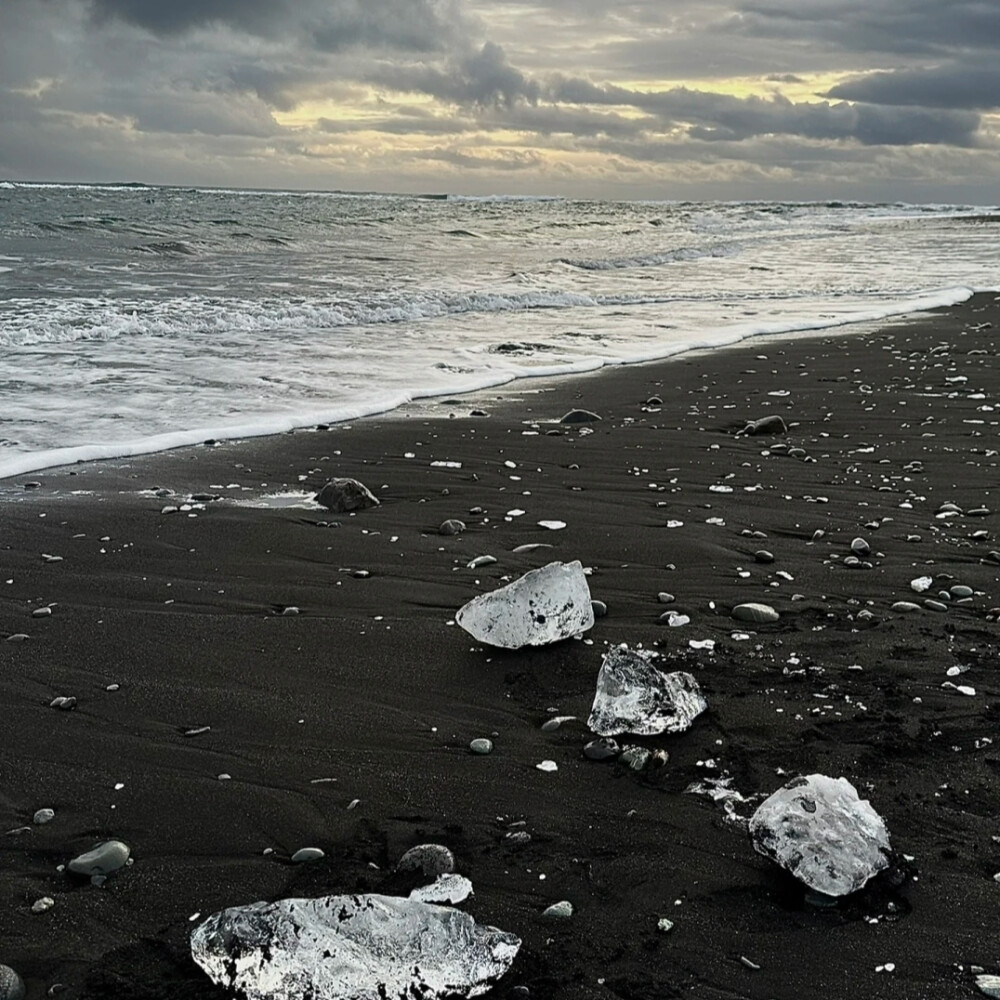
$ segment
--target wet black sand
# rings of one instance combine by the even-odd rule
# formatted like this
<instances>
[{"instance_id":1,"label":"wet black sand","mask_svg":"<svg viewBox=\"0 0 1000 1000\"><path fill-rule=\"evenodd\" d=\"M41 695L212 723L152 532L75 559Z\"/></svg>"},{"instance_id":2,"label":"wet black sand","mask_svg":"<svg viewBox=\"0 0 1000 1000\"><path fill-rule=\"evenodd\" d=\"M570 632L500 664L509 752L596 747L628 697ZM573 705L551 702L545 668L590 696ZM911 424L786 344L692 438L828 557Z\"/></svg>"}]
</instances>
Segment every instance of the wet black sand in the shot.
<instances>
[{"instance_id":1,"label":"wet black sand","mask_svg":"<svg viewBox=\"0 0 1000 1000\"><path fill-rule=\"evenodd\" d=\"M544 1000L947 998L977 995L970 966L1000 973L996 932L1000 863L1000 712L997 514L937 516L941 504L1000 510L1000 368L994 357L1000 310L990 295L869 334L765 343L574 379L513 387L354 425L47 472L0 485L0 959L23 975L31 998L64 983L63 997L223 997L188 957L189 917L252 900L398 888L390 869L406 848L431 839L448 845L476 889L467 911L524 938L520 956L492 997L522 985ZM753 851L744 829L716 802L683 792L690 783L725 771L749 802L735 808L744 817L793 773L847 776L886 820L897 855L893 869L832 910L808 907L796 882ZM653 644L700 680L710 708L685 735L635 740L671 752L666 773L657 784L583 758L584 725L540 731L552 711L586 717L605 643ZM592 566L591 593L610 609L583 641L512 653L482 649L451 622L470 597L553 558ZM383 504L353 516L233 504L281 489L315 489L335 475L361 478ZM111 836L130 844L135 862L97 889L56 870L74 855ZM728 610L744 601L765 601L783 616L742 640ZM957 583L977 592L969 605L897 614L893 602L921 600ZM746 420L778 413L791 425L778 439L736 435ZM551 423L575 405L599 412L602 422L572 426ZM844 566L854 537L870 541L872 569ZM691 622L676 629L660 623L662 590ZM561 898L577 907L569 922L543 921L540 911ZM200 492L222 496L197 510L160 513ZM294 867L287 858L301 846L322 847L324 860ZM445 518L463 518L469 530L451 538L436 533ZM975 696L942 687L955 665ZM493 755L471 755L469 740L492 736ZM511 828L531 833L527 847L505 846ZM910 580L932 575L931 594L914 595ZM73 712L48 707L61 694L79 699ZM32 826L38 808L56 809L52 824ZM499 561L474 571L465 563L484 553ZM29 909L43 895L55 901L46 914ZM715 639L714 651L689 648L690 640ZM167 499L139 493L158 486L176 491ZM560 532L537 526L545 518L567 522ZM543 758L557 761L557 773L535 770ZM773 552L773 564L755 563L758 548ZM511 551L534 541L553 548ZM803 448L798 458L770 447Z\"/></svg>"}]
</instances>

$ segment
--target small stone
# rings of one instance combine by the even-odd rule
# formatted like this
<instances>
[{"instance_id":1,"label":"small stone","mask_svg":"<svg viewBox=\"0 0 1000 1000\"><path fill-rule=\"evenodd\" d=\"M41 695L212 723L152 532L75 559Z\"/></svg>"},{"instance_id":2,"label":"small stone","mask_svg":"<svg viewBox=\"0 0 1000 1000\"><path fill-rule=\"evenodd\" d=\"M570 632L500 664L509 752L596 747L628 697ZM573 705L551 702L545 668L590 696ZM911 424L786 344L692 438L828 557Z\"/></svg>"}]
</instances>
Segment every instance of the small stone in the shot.
<instances>
[{"instance_id":1,"label":"small stone","mask_svg":"<svg viewBox=\"0 0 1000 1000\"><path fill-rule=\"evenodd\" d=\"M573 917L574 909L572 903L566 900L562 900L549 906L543 911L542 916L548 919L567 919Z\"/></svg>"},{"instance_id":2,"label":"small stone","mask_svg":"<svg viewBox=\"0 0 1000 1000\"><path fill-rule=\"evenodd\" d=\"M606 603L599 600L592 600L592 606L595 619L603 618L607 616L608 610Z\"/></svg>"},{"instance_id":3,"label":"small stone","mask_svg":"<svg viewBox=\"0 0 1000 1000\"><path fill-rule=\"evenodd\" d=\"M948 611L948 606L944 602L930 598L923 600L923 605L928 609L940 613L944 613Z\"/></svg>"},{"instance_id":4,"label":"small stone","mask_svg":"<svg viewBox=\"0 0 1000 1000\"><path fill-rule=\"evenodd\" d=\"M821 539L825 536L825 531L822 529L816 529L813 534L811 540L813 542L819 541Z\"/></svg>"},{"instance_id":5,"label":"small stone","mask_svg":"<svg viewBox=\"0 0 1000 1000\"><path fill-rule=\"evenodd\" d=\"M427 877L434 878L455 871L455 859L451 850L443 845L429 843L415 846L406 851L397 863L397 870L402 872L411 871L418 871Z\"/></svg>"},{"instance_id":6,"label":"small stone","mask_svg":"<svg viewBox=\"0 0 1000 1000\"><path fill-rule=\"evenodd\" d=\"M380 502L365 485L353 478L337 478L326 483L314 498L316 502L336 513L346 513L378 506Z\"/></svg>"},{"instance_id":7,"label":"small stone","mask_svg":"<svg viewBox=\"0 0 1000 1000\"><path fill-rule=\"evenodd\" d=\"M55 813L53 809L49 808L41 808L34 813L32 822L37 825L43 825L49 823L54 819Z\"/></svg>"},{"instance_id":8,"label":"small stone","mask_svg":"<svg viewBox=\"0 0 1000 1000\"><path fill-rule=\"evenodd\" d=\"M496 556L488 555L482 555L475 558L468 563L466 568L474 570L484 566L493 564L497 562Z\"/></svg>"},{"instance_id":9,"label":"small stone","mask_svg":"<svg viewBox=\"0 0 1000 1000\"><path fill-rule=\"evenodd\" d=\"M569 411L560 419L559 423L570 424L601 421L602 417L592 411L576 408Z\"/></svg>"},{"instance_id":10,"label":"small stone","mask_svg":"<svg viewBox=\"0 0 1000 1000\"><path fill-rule=\"evenodd\" d=\"M325 853L322 849L314 847L307 847L297 850L291 857L292 863L302 863L309 862L321 859L325 857Z\"/></svg>"},{"instance_id":11,"label":"small stone","mask_svg":"<svg viewBox=\"0 0 1000 1000\"><path fill-rule=\"evenodd\" d=\"M747 603L735 606L730 616L739 621L761 624L777 622L780 617L779 613L773 608L767 605L758 603Z\"/></svg>"},{"instance_id":12,"label":"small stone","mask_svg":"<svg viewBox=\"0 0 1000 1000\"><path fill-rule=\"evenodd\" d=\"M668 918L662 916L657 923L657 929L663 933L669 933L675 926L674 922Z\"/></svg>"},{"instance_id":13,"label":"small stone","mask_svg":"<svg viewBox=\"0 0 1000 1000\"><path fill-rule=\"evenodd\" d=\"M591 760L600 761L607 760L618 756L621 752L618 744L612 737L601 737L587 743L583 749L583 753L586 758Z\"/></svg>"},{"instance_id":14,"label":"small stone","mask_svg":"<svg viewBox=\"0 0 1000 1000\"><path fill-rule=\"evenodd\" d=\"M891 606L891 610L898 613L911 613L921 611L920 605L913 602L905 601L896 601Z\"/></svg>"},{"instance_id":15,"label":"small stone","mask_svg":"<svg viewBox=\"0 0 1000 1000\"><path fill-rule=\"evenodd\" d=\"M20 976L9 966L0 964L0 1000L23 1000L26 994L25 986Z\"/></svg>"},{"instance_id":16,"label":"small stone","mask_svg":"<svg viewBox=\"0 0 1000 1000\"><path fill-rule=\"evenodd\" d=\"M863 557L868 556L871 552L871 546L865 539L858 537L853 539L850 546L851 550L856 556Z\"/></svg>"},{"instance_id":17,"label":"small stone","mask_svg":"<svg viewBox=\"0 0 1000 1000\"><path fill-rule=\"evenodd\" d=\"M74 709L77 704L77 699L72 696L58 696L49 703L49 707L55 708L60 710L67 711Z\"/></svg>"},{"instance_id":18,"label":"small stone","mask_svg":"<svg viewBox=\"0 0 1000 1000\"><path fill-rule=\"evenodd\" d=\"M675 595L667 592L659 592L657 598L659 603L668 604L674 603L676 600Z\"/></svg>"},{"instance_id":19,"label":"small stone","mask_svg":"<svg viewBox=\"0 0 1000 1000\"><path fill-rule=\"evenodd\" d=\"M129 861L130 851L127 845L117 840L111 840L99 844L89 851L71 860L67 865L68 870L76 874L88 876L100 876L109 874L122 868Z\"/></svg>"},{"instance_id":20,"label":"small stone","mask_svg":"<svg viewBox=\"0 0 1000 1000\"><path fill-rule=\"evenodd\" d=\"M767 550L762 549L756 551L754 554L755 562L763 564L769 564L774 562L775 558L771 552Z\"/></svg>"},{"instance_id":21,"label":"small stone","mask_svg":"<svg viewBox=\"0 0 1000 1000\"><path fill-rule=\"evenodd\" d=\"M450 536L460 534L466 530L466 524L462 521L458 519L447 519L440 524L438 531L439 535Z\"/></svg>"},{"instance_id":22,"label":"small stone","mask_svg":"<svg viewBox=\"0 0 1000 1000\"><path fill-rule=\"evenodd\" d=\"M31 909L31 913L38 914L48 911L55 905L54 900L50 897L41 897L32 904Z\"/></svg>"},{"instance_id":23,"label":"small stone","mask_svg":"<svg viewBox=\"0 0 1000 1000\"><path fill-rule=\"evenodd\" d=\"M32 617L38 618L48 616L52 614L52 609L49 605L44 607L37 608L32 611Z\"/></svg>"},{"instance_id":24,"label":"small stone","mask_svg":"<svg viewBox=\"0 0 1000 1000\"><path fill-rule=\"evenodd\" d=\"M964 585L955 585L950 588L951 596L958 599L969 598L975 595L971 587Z\"/></svg>"},{"instance_id":25,"label":"small stone","mask_svg":"<svg viewBox=\"0 0 1000 1000\"><path fill-rule=\"evenodd\" d=\"M493 752L493 744L491 740L487 738L478 738L471 741L469 747L472 753L479 755L487 755Z\"/></svg>"},{"instance_id":26,"label":"small stone","mask_svg":"<svg viewBox=\"0 0 1000 1000\"><path fill-rule=\"evenodd\" d=\"M759 419L748 421L742 433L749 435L774 435L787 433L787 426L783 418L779 415L771 415Z\"/></svg>"}]
</instances>

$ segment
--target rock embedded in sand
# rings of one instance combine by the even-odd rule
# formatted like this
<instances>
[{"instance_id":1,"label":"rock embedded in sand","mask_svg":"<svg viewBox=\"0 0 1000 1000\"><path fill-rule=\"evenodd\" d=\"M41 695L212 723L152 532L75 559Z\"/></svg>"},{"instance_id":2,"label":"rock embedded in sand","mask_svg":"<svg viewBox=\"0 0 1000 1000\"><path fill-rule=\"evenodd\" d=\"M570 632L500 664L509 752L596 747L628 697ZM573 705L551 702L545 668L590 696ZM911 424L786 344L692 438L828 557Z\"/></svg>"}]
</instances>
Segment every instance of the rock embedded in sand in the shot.
<instances>
[{"instance_id":1,"label":"rock embedded in sand","mask_svg":"<svg viewBox=\"0 0 1000 1000\"><path fill-rule=\"evenodd\" d=\"M428 877L437 877L441 875L455 872L455 858L450 849L443 845L428 843L415 846L406 851L399 860L396 867L400 872L417 871Z\"/></svg>"},{"instance_id":2,"label":"rock embedded in sand","mask_svg":"<svg viewBox=\"0 0 1000 1000\"><path fill-rule=\"evenodd\" d=\"M748 421L741 433L751 435L774 435L787 433L787 426L783 418L779 415L771 415L759 419Z\"/></svg>"},{"instance_id":3,"label":"rock embedded in sand","mask_svg":"<svg viewBox=\"0 0 1000 1000\"><path fill-rule=\"evenodd\" d=\"M316 502L336 513L345 513L365 509L379 505L379 501L364 484L355 479L349 478L336 478L326 483L314 497Z\"/></svg>"},{"instance_id":4,"label":"rock embedded in sand","mask_svg":"<svg viewBox=\"0 0 1000 1000\"><path fill-rule=\"evenodd\" d=\"M608 760L619 756L621 749L616 741L610 737L601 737L587 743L583 749L583 753L586 758L591 760L600 761Z\"/></svg>"},{"instance_id":5,"label":"rock embedded in sand","mask_svg":"<svg viewBox=\"0 0 1000 1000\"><path fill-rule=\"evenodd\" d=\"M6 965L0 964L0 1000L23 1000L26 994L25 986L21 978L15 970Z\"/></svg>"},{"instance_id":6,"label":"rock embedded in sand","mask_svg":"<svg viewBox=\"0 0 1000 1000\"><path fill-rule=\"evenodd\" d=\"M600 421L604 418L593 412L585 409L574 408L563 415L559 422L566 424L584 423L591 422Z\"/></svg>"},{"instance_id":7,"label":"rock embedded in sand","mask_svg":"<svg viewBox=\"0 0 1000 1000\"><path fill-rule=\"evenodd\" d=\"M572 903L567 900L562 900L549 906L543 911L542 916L548 919L568 919L573 916L574 910Z\"/></svg>"},{"instance_id":8,"label":"rock embedded in sand","mask_svg":"<svg viewBox=\"0 0 1000 1000\"><path fill-rule=\"evenodd\" d=\"M780 617L779 613L771 606L759 603L744 603L733 608L730 616L737 620L751 623L762 624L777 622Z\"/></svg>"},{"instance_id":9,"label":"rock embedded in sand","mask_svg":"<svg viewBox=\"0 0 1000 1000\"><path fill-rule=\"evenodd\" d=\"M754 554L755 562L763 564L769 564L775 561L774 555L768 550L761 549L756 551Z\"/></svg>"},{"instance_id":10,"label":"rock embedded in sand","mask_svg":"<svg viewBox=\"0 0 1000 1000\"><path fill-rule=\"evenodd\" d=\"M32 820L33 823L37 825L43 825L52 821L55 816L55 812L50 808L41 808L34 813Z\"/></svg>"},{"instance_id":11,"label":"rock embedded in sand","mask_svg":"<svg viewBox=\"0 0 1000 1000\"><path fill-rule=\"evenodd\" d=\"M458 519L447 519L440 524L438 530L438 534L446 536L450 536L460 534L466 530L466 523Z\"/></svg>"},{"instance_id":12,"label":"rock embedded in sand","mask_svg":"<svg viewBox=\"0 0 1000 1000\"><path fill-rule=\"evenodd\" d=\"M129 861L130 849L126 844L118 840L110 840L97 845L91 850L72 859L67 865L68 870L76 874L87 876L105 876L123 867Z\"/></svg>"},{"instance_id":13,"label":"rock embedded in sand","mask_svg":"<svg viewBox=\"0 0 1000 1000\"><path fill-rule=\"evenodd\" d=\"M877 873L888 866L889 838L884 822L867 801L860 799L854 786L845 778L833 779L820 773L791 780L762 803L750 819L749 830L755 850L778 863L811 889L829 896L840 897L859 890Z\"/></svg>"},{"instance_id":14,"label":"rock embedded in sand","mask_svg":"<svg viewBox=\"0 0 1000 1000\"><path fill-rule=\"evenodd\" d=\"M456 621L467 632L478 640L500 648L517 649L527 646L541 646L567 639L589 630L594 625L594 615L589 586L581 562L576 561L569 563L553 562L541 568L530 571L511 584L472 599L457 612Z\"/></svg>"},{"instance_id":15,"label":"rock embedded in sand","mask_svg":"<svg viewBox=\"0 0 1000 1000\"><path fill-rule=\"evenodd\" d=\"M491 740L487 738L478 738L472 740L469 746L472 753L479 755L487 755L493 752L493 744Z\"/></svg>"},{"instance_id":16,"label":"rock embedded in sand","mask_svg":"<svg viewBox=\"0 0 1000 1000\"><path fill-rule=\"evenodd\" d=\"M453 998L478 996L509 969L522 943L515 935L487 926L477 926L471 916L455 909L414 900L372 894L284 900L231 908L212 915L191 933L192 958L215 983L239 992L249 1000L308 1000L315 997L339 997L348 1000L377 1000L388 997Z\"/></svg>"},{"instance_id":17,"label":"rock embedded in sand","mask_svg":"<svg viewBox=\"0 0 1000 1000\"><path fill-rule=\"evenodd\" d=\"M305 863L321 859L325 857L325 853L322 849L314 847L306 847L298 849L292 856L290 860L295 864Z\"/></svg>"},{"instance_id":18,"label":"rock embedded in sand","mask_svg":"<svg viewBox=\"0 0 1000 1000\"><path fill-rule=\"evenodd\" d=\"M633 650L623 646L613 648L605 655L598 676L595 697L587 725L595 734L607 737L625 733L644 735L681 732L689 728L695 718L708 707L695 678L686 672L665 673L654 666L655 654L644 650Z\"/></svg>"}]
</instances>

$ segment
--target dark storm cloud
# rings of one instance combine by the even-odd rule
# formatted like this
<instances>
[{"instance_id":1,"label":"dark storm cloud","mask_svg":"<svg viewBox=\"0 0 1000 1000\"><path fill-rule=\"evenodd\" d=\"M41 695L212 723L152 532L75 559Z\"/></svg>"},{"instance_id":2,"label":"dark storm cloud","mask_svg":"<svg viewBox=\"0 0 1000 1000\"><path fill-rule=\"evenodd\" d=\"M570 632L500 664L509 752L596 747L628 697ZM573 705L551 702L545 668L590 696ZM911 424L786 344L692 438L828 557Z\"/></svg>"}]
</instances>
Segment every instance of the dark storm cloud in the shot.
<instances>
[{"instance_id":1,"label":"dark storm cloud","mask_svg":"<svg viewBox=\"0 0 1000 1000\"><path fill-rule=\"evenodd\" d=\"M861 4L853 0L785 0L781 2L738 4L728 30L765 38L783 38L818 45L833 45L853 52L911 54L952 54L956 49L970 51L995 51L1000 44L1000 14L994 0L881 0Z\"/></svg>"},{"instance_id":2,"label":"dark storm cloud","mask_svg":"<svg viewBox=\"0 0 1000 1000\"><path fill-rule=\"evenodd\" d=\"M950 64L928 69L915 69L873 73L846 81L832 88L826 96L835 98L886 105L985 110L1000 108L1000 67L995 65L977 66Z\"/></svg>"},{"instance_id":3,"label":"dark storm cloud","mask_svg":"<svg viewBox=\"0 0 1000 1000\"><path fill-rule=\"evenodd\" d=\"M416 52L441 51L453 40L464 20L457 0L297 0L120 0L89 0L94 21L99 25L114 20L141 28L159 36L176 36L195 29L218 26L266 38L293 36L304 38L310 47L320 51L337 52L355 46L378 48L387 47Z\"/></svg>"}]
</instances>

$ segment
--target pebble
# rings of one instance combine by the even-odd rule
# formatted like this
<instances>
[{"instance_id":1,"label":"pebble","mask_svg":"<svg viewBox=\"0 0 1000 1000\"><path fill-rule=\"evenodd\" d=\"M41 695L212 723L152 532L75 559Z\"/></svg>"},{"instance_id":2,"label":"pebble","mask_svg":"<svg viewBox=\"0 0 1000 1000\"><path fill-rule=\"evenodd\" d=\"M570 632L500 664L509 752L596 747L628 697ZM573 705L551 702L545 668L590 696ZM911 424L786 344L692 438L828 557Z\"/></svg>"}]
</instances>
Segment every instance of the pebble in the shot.
<instances>
[{"instance_id":1,"label":"pebble","mask_svg":"<svg viewBox=\"0 0 1000 1000\"><path fill-rule=\"evenodd\" d=\"M49 808L41 808L34 813L32 822L37 825L43 825L49 823L54 819L55 813L53 809Z\"/></svg>"},{"instance_id":2,"label":"pebble","mask_svg":"<svg viewBox=\"0 0 1000 1000\"><path fill-rule=\"evenodd\" d=\"M573 916L574 910L572 903L566 900L562 900L549 906L543 911L542 916L551 919L567 919Z\"/></svg>"},{"instance_id":3,"label":"pebble","mask_svg":"<svg viewBox=\"0 0 1000 1000\"><path fill-rule=\"evenodd\" d=\"M822 529L816 529L813 534L811 540L813 543L821 539L825 536L825 531Z\"/></svg>"},{"instance_id":4,"label":"pebble","mask_svg":"<svg viewBox=\"0 0 1000 1000\"><path fill-rule=\"evenodd\" d=\"M657 598L659 603L668 604L674 603L677 600L673 594L666 592L659 592Z\"/></svg>"},{"instance_id":5,"label":"pebble","mask_svg":"<svg viewBox=\"0 0 1000 1000\"><path fill-rule=\"evenodd\" d=\"M447 536L460 534L466 530L466 524L462 521L458 519L447 519L441 523L438 529L438 534Z\"/></svg>"},{"instance_id":6,"label":"pebble","mask_svg":"<svg viewBox=\"0 0 1000 1000\"><path fill-rule=\"evenodd\" d=\"M52 614L52 608L48 606L38 608L32 611L32 617L41 617L48 616Z\"/></svg>"},{"instance_id":7,"label":"pebble","mask_svg":"<svg viewBox=\"0 0 1000 1000\"><path fill-rule=\"evenodd\" d=\"M915 603L907 601L897 601L891 605L891 610L900 613L908 613L917 612L921 610L920 606Z\"/></svg>"},{"instance_id":8,"label":"pebble","mask_svg":"<svg viewBox=\"0 0 1000 1000\"><path fill-rule=\"evenodd\" d=\"M72 696L58 696L49 703L49 707L55 708L66 711L74 709L77 704L77 699Z\"/></svg>"},{"instance_id":9,"label":"pebble","mask_svg":"<svg viewBox=\"0 0 1000 1000\"><path fill-rule=\"evenodd\" d=\"M947 612L948 606L944 602L929 598L924 600L923 605L928 609L940 613Z\"/></svg>"},{"instance_id":10,"label":"pebble","mask_svg":"<svg viewBox=\"0 0 1000 1000\"><path fill-rule=\"evenodd\" d=\"M50 897L41 897L32 904L31 909L31 913L39 914L48 911L55 905L54 900Z\"/></svg>"},{"instance_id":11,"label":"pebble","mask_svg":"<svg viewBox=\"0 0 1000 1000\"><path fill-rule=\"evenodd\" d=\"M19 975L9 966L0 964L0 1000L21 1000L25 997L26 991L24 984Z\"/></svg>"},{"instance_id":12,"label":"pebble","mask_svg":"<svg viewBox=\"0 0 1000 1000\"><path fill-rule=\"evenodd\" d=\"M756 551L754 554L755 561L762 564L766 564L773 563L775 559L774 555L768 550L761 549Z\"/></svg>"},{"instance_id":13,"label":"pebble","mask_svg":"<svg viewBox=\"0 0 1000 1000\"><path fill-rule=\"evenodd\" d=\"M659 621L671 627L681 627L690 623L691 620L689 616L672 611L668 611L659 616Z\"/></svg>"},{"instance_id":14,"label":"pebble","mask_svg":"<svg viewBox=\"0 0 1000 1000\"><path fill-rule=\"evenodd\" d=\"M620 748L617 742L611 737L601 737L587 743L583 749L584 756L588 759L598 761L607 760L618 756L620 752Z\"/></svg>"},{"instance_id":15,"label":"pebble","mask_svg":"<svg viewBox=\"0 0 1000 1000\"><path fill-rule=\"evenodd\" d=\"M493 752L493 744L491 740L487 738L477 738L470 742L469 747L472 753L480 755L487 755Z\"/></svg>"},{"instance_id":16,"label":"pebble","mask_svg":"<svg viewBox=\"0 0 1000 1000\"><path fill-rule=\"evenodd\" d=\"M398 871L418 871L431 878L435 878L441 875L455 872L455 859L451 850L445 846L431 843L414 846L406 851L399 860L396 867Z\"/></svg>"},{"instance_id":17,"label":"pebble","mask_svg":"<svg viewBox=\"0 0 1000 1000\"><path fill-rule=\"evenodd\" d=\"M964 585L955 585L950 588L950 592L952 596L959 599L972 597L975 593L971 587Z\"/></svg>"},{"instance_id":18,"label":"pebble","mask_svg":"<svg viewBox=\"0 0 1000 1000\"><path fill-rule=\"evenodd\" d=\"M603 418L594 412L578 408L574 408L563 415L559 422L564 424L571 423L583 423L588 422L601 421Z\"/></svg>"},{"instance_id":19,"label":"pebble","mask_svg":"<svg viewBox=\"0 0 1000 1000\"><path fill-rule=\"evenodd\" d=\"M322 849L314 847L305 847L296 851L291 857L292 863L302 863L309 862L321 859L325 857L325 853Z\"/></svg>"},{"instance_id":20,"label":"pebble","mask_svg":"<svg viewBox=\"0 0 1000 1000\"><path fill-rule=\"evenodd\" d=\"M130 854L129 847L123 842L116 840L111 840L99 844L91 850L72 859L67 865L68 870L80 875L93 876L101 876L109 874L123 867L128 861Z\"/></svg>"},{"instance_id":21,"label":"pebble","mask_svg":"<svg viewBox=\"0 0 1000 1000\"><path fill-rule=\"evenodd\" d=\"M868 556L871 552L871 546L865 539L858 537L853 539L850 546L852 552L858 556Z\"/></svg>"},{"instance_id":22,"label":"pebble","mask_svg":"<svg viewBox=\"0 0 1000 1000\"><path fill-rule=\"evenodd\" d=\"M467 569L476 569L486 565L490 565L496 563L497 561L496 557L489 555L481 555L470 561L467 565Z\"/></svg>"},{"instance_id":23,"label":"pebble","mask_svg":"<svg viewBox=\"0 0 1000 1000\"><path fill-rule=\"evenodd\" d=\"M731 615L736 620L761 624L777 622L781 616L774 608L764 604L756 603L744 603L733 608Z\"/></svg>"},{"instance_id":24,"label":"pebble","mask_svg":"<svg viewBox=\"0 0 1000 1000\"><path fill-rule=\"evenodd\" d=\"M607 616L608 610L606 603L599 600L592 600L592 607L595 618L603 618Z\"/></svg>"}]
</instances>

